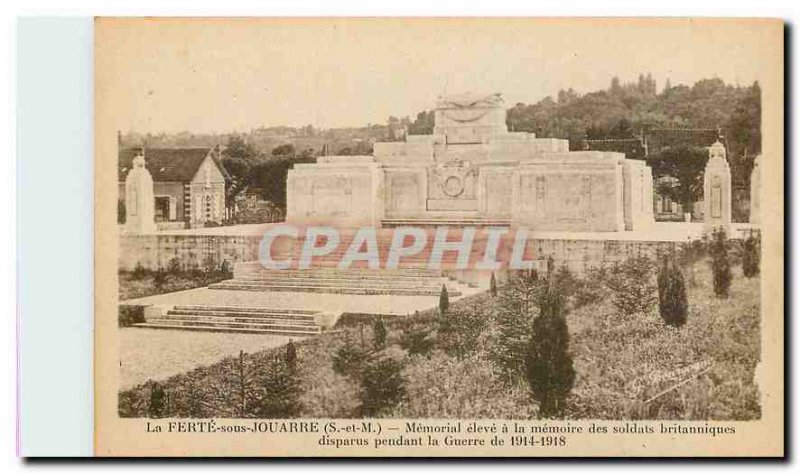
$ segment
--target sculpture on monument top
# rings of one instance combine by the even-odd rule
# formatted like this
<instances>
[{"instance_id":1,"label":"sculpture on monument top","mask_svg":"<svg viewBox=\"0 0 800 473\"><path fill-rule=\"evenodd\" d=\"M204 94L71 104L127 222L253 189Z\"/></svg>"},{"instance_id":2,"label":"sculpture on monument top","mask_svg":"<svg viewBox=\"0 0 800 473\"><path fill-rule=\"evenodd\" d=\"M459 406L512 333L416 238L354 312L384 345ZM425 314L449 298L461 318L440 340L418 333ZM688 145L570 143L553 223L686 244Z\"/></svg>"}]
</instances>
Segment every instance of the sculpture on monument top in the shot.
<instances>
[{"instance_id":1,"label":"sculpture on monument top","mask_svg":"<svg viewBox=\"0 0 800 473\"><path fill-rule=\"evenodd\" d=\"M156 232L153 185L152 177L145 164L144 150L132 159L132 167L125 179L125 201L126 219L124 229L125 234L143 234Z\"/></svg>"}]
</instances>

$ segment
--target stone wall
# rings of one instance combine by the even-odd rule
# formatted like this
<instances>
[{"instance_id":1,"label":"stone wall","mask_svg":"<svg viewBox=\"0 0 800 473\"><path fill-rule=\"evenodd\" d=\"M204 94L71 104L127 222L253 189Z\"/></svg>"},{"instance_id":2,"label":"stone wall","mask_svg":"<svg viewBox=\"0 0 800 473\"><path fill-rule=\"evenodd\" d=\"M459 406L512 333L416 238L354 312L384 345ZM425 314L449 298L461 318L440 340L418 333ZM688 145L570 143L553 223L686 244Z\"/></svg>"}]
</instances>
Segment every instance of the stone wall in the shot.
<instances>
[{"instance_id":1,"label":"stone wall","mask_svg":"<svg viewBox=\"0 0 800 473\"><path fill-rule=\"evenodd\" d=\"M120 237L119 269L133 270L138 263L147 269L165 268L173 258L178 258L183 268L201 268L210 256L218 265L225 260L233 262L258 260L261 236L160 235L124 235ZM621 261L630 256L642 254L654 257L659 248L668 250L675 243L650 241L586 240L564 239L537 239L531 238L528 243L525 259L537 259L544 270L547 257L552 255L558 265L567 265L570 270L579 274L588 268ZM459 279L471 279L462 274ZM477 280L469 282L480 282L480 275Z\"/></svg>"}]
</instances>

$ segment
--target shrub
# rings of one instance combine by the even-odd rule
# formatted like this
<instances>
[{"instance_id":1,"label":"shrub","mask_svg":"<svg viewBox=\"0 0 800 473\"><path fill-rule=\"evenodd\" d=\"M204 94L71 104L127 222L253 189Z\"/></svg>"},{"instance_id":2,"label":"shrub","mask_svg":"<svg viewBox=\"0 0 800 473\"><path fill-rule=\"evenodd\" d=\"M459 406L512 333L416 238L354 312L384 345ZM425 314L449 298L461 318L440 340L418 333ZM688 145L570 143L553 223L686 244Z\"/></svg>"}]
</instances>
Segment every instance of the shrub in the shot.
<instances>
[{"instance_id":1,"label":"shrub","mask_svg":"<svg viewBox=\"0 0 800 473\"><path fill-rule=\"evenodd\" d=\"M438 331L438 341L441 348L447 353L460 359L465 357L468 354L478 349L479 345L479 339L488 323L488 317L479 311L472 308L466 309L458 309L445 312L442 317Z\"/></svg>"},{"instance_id":2,"label":"shrub","mask_svg":"<svg viewBox=\"0 0 800 473\"><path fill-rule=\"evenodd\" d=\"M118 307L118 323L119 327L129 327L137 323L145 323L144 312L144 306L138 305L126 305L120 304Z\"/></svg>"},{"instance_id":3,"label":"shrub","mask_svg":"<svg viewBox=\"0 0 800 473\"><path fill-rule=\"evenodd\" d=\"M444 315L449 308L449 297L446 285L444 283L440 292L439 305L439 311L440 315Z\"/></svg>"},{"instance_id":4,"label":"shrub","mask_svg":"<svg viewBox=\"0 0 800 473\"><path fill-rule=\"evenodd\" d=\"M165 402L166 394L164 388L157 382L153 382L150 395L150 402L148 408L148 417L153 418L161 418L165 416Z\"/></svg>"},{"instance_id":5,"label":"shrub","mask_svg":"<svg viewBox=\"0 0 800 473\"><path fill-rule=\"evenodd\" d=\"M491 419L526 419L535 414L527 389L522 386L510 388L504 384L495 371L491 362L477 355L472 355L462 359L455 359L440 351L436 351L430 358L414 357L404 370L406 397L392 413L394 417L407 418L472 419L478 418Z\"/></svg>"},{"instance_id":6,"label":"shrub","mask_svg":"<svg viewBox=\"0 0 800 473\"><path fill-rule=\"evenodd\" d=\"M332 358L333 362L333 368L336 373L347 376L358 376L361 372L367 360L367 353L359 347L348 338L343 346L338 349Z\"/></svg>"},{"instance_id":7,"label":"shrub","mask_svg":"<svg viewBox=\"0 0 800 473\"><path fill-rule=\"evenodd\" d=\"M554 417L563 413L567 398L574 384L575 374L572 357L569 351L569 336L565 315L565 300L554 280L549 283L547 288L540 293L539 304L540 315L534 319L525 366L527 380L534 398L539 402L540 417Z\"/></svg>"},{"instance_id":8,"label":"shrub","mask_svg":"<svg viewBox=\"0 0 800 473\"><path fill-rule=\"evenodd\" d=\"M491 273L490 284L490 294L493 298L497 296L497 285L496 278L494 272Z\"/></svg>"},{"instance_id":9,"label":"shrub","mask_svg":"<svg viewBox=\"0 0 800 473\"><path fill-rule=\"evenodd\" d=\"M656 287L653 278L653 262L645 256L635 256L627 259L621 264L617 264L609 274L605 282L612 292L612 303L623 315L631 315L637 313L648 313L657 301Z\"/></svg>"},{"instance_id":10,"label":"shrub","mask_svg":"<svg viewBox=\"0 0 800 473\"><path fill-rule=\"evenodd\" d=\"M718 297L723 298L728 298L732 276L731 267L727 247L727 237L723 228L719 228L714 230L712 238L711 249L714 294Z\"/></svg>"},{"instance_id":11,"label":"shrub","mask_svg":"<svg viewBox=\"0 0 800 473\"><path fill-rule=\"evenodd\" d=\"M490 348L491 357L501 369L501 373L508 381L523 375L524 369L524 360L530 338L530 328L536 313L536 295L540 288L541 283L536 272L519 272L511 275L499 294L495 318L497 334Z\"/></svg>"},{"instance_id":12,"label":"shrub","mask_svg":"<svg viewBox=\"0 0 800 473\"><path fill-rule=\"evenodd\" d=\"M123 200L118 200L117 215L117 220L118 224L124 224L126 221L126 209L125 204Z\"/></svg>"},{"instance_id":13,"label":"shrub","mask_svg":"<svg viewBox=\"0 0 800 473\"><path fill-rule=\"evenodd\" d=\"M363 416L375 416L398 405L405 396L405 382L402 376L402 370L404 366L403 361L387 356L380 356L366 364L361 375L361 388L359 394L359 398L361 402L360 411Z\"/></svg>"},{"instance_id":14,"label":"shrub","mask_svg":"<svg viewBox=\"0 0 800 473\"><path fill-rule=\"evenodd\" d=\"M380 351L386 347L387 331L386 327L382 319L379 319L373 323L373 331L374 339L373 337L374 348L376 351Z\"/></svg>"},{"instance_id":15,"label":"shrub","mask_svg":"<svg viewBox=\"0 0 800 473\"><path fill-rule=\"evenodd\" d=\"M411 355L419 354L426 355L432 350L435 345L435 340L432 336L432 329L428 326L424 324L410 324L404 327L399 343L399 345Z\"/></svg>"},{"instance_id":16,"label":"shrub","mask_svg":"<svg viewBox=\"0 0 800 473\"><path fill-rule=\"evenodd\" d=\"M657 281L658 281L659 311L666 324L677 327L684 325L687 319L688 313L688 302L685 282L683 275L677 266L676 262L670 258L664 258L663 263L659 271Z\"/></svg>"},{"instance_id":17,"label":"shrub","mask_svg":"<svg viewBox=\"0 0 800 473\"><path fill-rule=\"evenodd\" d=\"M158 269L154 274L153 281L153 285L157 290L161 290L167 282L167 276L164 270Z\"/></svg>"},{"instance_id":18,"label":"shrub","mask_svg":"<svg viewBox=\"0 0 800 473\"><path fill-rule=\"evenodd\" d=\"M287 363L278 359L269 362L262 381L264 393L258 404L257 416L261 418L290 418L297 417L303 407L299 400L302 394L302 388L296 371Z\"/></svg>"},{"instance_id":19,"label":"shrub","mask_svg":"<svg viewBox=\"0 0 800 473\"><path fill-rule=\"evenodd\" d=\"M148 275L148 271L144 268L140 262L137 262L134 269L131 274L131 279L135 280L139 280L143 279Z\"/></svg>"},{"instance_id":20,"label":"shrub","mask_svg":"<svg viewBox=\"0 0 800 473\"><path fill-rule=\"evenodd\" d=\"M176 275L180 274L182 270L180 260L178 257L173 257L168 263L167 268L167 272L172 275Z\"/></svg>"},{"instance_id":21,"label":"shrub","mask_svg":"<svg viewBox=\"0 0 800 473\"><path fill-rule=\"evenodd\" d=\"M220 267L220 274L223 278L228 279L233 278L233 265L229 259L224 259Z\"/></svg>"},{"instance_id":22,"label":"shrub","mask_svg":"<svg viewBox=\"0 0 800 473\"><path fill-rule=\"evenodd\" d=\"M288 345L287 343L284 359L288 367L293 370L296 368L297 360L297 352L296 347L293 341L289 339Z\"/></svg>"},{"instance_id":23,"label":"shrub","mask_svg":"<svg viewBox=\"0 0 800 473\"><path fill-rule=\"evenodd\" d=\"M751 278L759 274L760 270L760 237L757 237L752 234L743 241L742 267L743 273L745 277Z\"/></svg>"}]
</instances>

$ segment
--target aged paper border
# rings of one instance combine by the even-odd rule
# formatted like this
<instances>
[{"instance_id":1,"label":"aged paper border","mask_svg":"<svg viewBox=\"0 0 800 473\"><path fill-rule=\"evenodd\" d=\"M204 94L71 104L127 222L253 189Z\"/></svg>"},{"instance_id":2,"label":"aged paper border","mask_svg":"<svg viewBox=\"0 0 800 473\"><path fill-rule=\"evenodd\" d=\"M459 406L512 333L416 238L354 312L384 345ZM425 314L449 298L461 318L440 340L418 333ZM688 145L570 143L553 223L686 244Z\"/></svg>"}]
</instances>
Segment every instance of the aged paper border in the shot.
<instances>
[{"instance_id":1,"label":"aged paper border","mask_svg":"<svg viewBox=\"0 0 800 473\"><path fill-rule=\"evenodd\" d=\"M659 435L613 435L571 434L567 448L494 447L483 450L474 448L423 448L345 449L321 448L316 445L318 435L202 434L145 435L147 419L120 419L117 415L118 355L117 302L117 262L118 244L116 218L117 168L117 142L114 115L125 116L131 105L124 93L115 87L116 72L109 65L115 54L114 30L140 22L205 22L209 21L294 22L363 21L392 23L418 21L437 21L441 26L456 27L462 22L486 22L501 27L509 21L534 26L539 22L577 23L586 27L613 22L691 22L698 27L697 36L701 41L703 31L723 22L735 22L743 30L751 28L750 40L758 41L763 52L762 105L762 152L766 157L784 156L784 26L781 20L753 19L659 19L560 18L538 19L507 18L481 19L302 19L190 19L186 18L152 19L101 18L95 20L95 409L95 455L102 456L430 456L650 456L783 456L784 449L784 159L767 159L762 163L763 181L762 191L763 251L761 284L762 340L761 391L762 419L749 422L708 422L712 425L736 426L736 434L719 436L687 435L673 441ZM403 427L403 420L381 420L382 425ZM592 421L569 421L573 425L587 425ZM701 422L681 422L685 425L703 425ZM597 424L617 424L605 421Z\"/></svg>"}]
</instances>

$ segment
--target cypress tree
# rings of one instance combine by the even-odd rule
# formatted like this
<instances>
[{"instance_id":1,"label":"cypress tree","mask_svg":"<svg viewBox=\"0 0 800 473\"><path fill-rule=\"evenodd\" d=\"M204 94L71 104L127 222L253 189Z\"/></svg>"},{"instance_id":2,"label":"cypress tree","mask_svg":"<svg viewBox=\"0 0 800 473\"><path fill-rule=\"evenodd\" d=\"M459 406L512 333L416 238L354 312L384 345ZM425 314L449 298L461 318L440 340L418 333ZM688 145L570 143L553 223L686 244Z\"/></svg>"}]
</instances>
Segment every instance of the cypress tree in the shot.
<instances>
[{"instance_id":1,"label":"cypress tree","mask_svg":"<svg viewBox=\"0 0 800 473\"><path fill-rule=\"evenodd\" d=\"M720 228L713 231L713 240L711 246L713 281L714 291L717 297L724 298L728 297L732 277L730 263L727 250L727 240L724 228Z\"/></svg>"},{"instance_id":2,"label":"cypress tree","mask_svg":"<svg viewBox=\"0 0 800 473\"><path fill-rule=\"evenodd\" d=\"M751 278L759 274L760 270L760 245L759 238L755 237L751 233L743 244L742 269L745 277Z\"/></svg>"},{"instance_id":3,"label":"cypress tree","mask_svg":"<svg viewBox=\"0 0 800 473\"><path fill-rule=\"evenodd\" d=\"M449 298L447 288L445 284L443 284L439 300L439 309L440 315L444 315L449 308Z\"/></svg>"},{"instance_id":4,"label":"cypress tree","mask_svg":"<svg viewBox=\"0 0 800 473\"><path fill-rule=\"evenodd\" d=\"M291 338L286 347L285 357L285 361L288 367L292 370L296 369L297 355L296 347Z\"/></svg>"},{"instance_id":5,"label":"cypress tree","mask_svg":"<svg viewBox=\"0 0 800 473\"><path fill-rule=\"evenodd\" d=\"M560 416L565 408L566 400L574 384L575 374L572 357L569 351L569 335L565 315L565 300L553 278L550 278L549 284L541 293L539 299L539 316L533 320L531 338L529 343L525 367L526 375L533 396L539 403L540 416L545 418Z\"/></svg>"},{"instance_id":6,"label":"cypress tree","mask_svg":"<svg viewBox=\"0 0 800 473\"><path fill-rule=\"evenodd\" d=\"M165 397L165 392L162 386L158 382L154 382L151 389L150 401L149 405L148 414L149 418L160 418L164 417Z\"/></svg>"},{"instance_id":7,"label":"cypress tree","mask_svg":"<svg viewBox=\"0 0 800 473\"><path fill-rule=\"evenodd\" d=\"M497 284L494 272L491 273L490 286L490 293L491 297L496 297L497 295Z\"/></svg>"},{"instance_id":8,"label":"cypress tree","mask_svg":"<svg viewBox=\"0 0 800 473\"><path fill-rule=\"evenodd\" d=\"M386 345L387 331L386 327L382 319L378 319L373 325L374 343L374 347L377 352L385 348Z\"/></svg>"},{"instance_id":9,"label":"cypress tree","mask_svg":"<svg viewBox=\"0 0 800 473\"><path fill-rule=\"evenodd\" d=\"M685 324L688 314L688 302L684 277L674 260L665 257L658 274L658 283L659 311L661 316L668 325L679 327Z\"/></svg>"}]
</instances>

